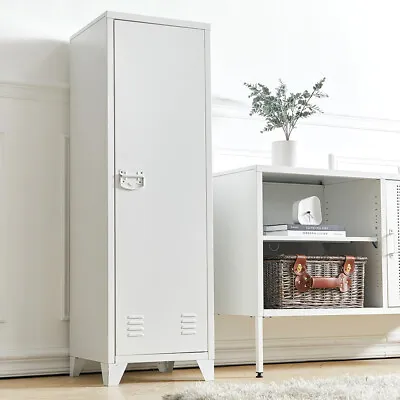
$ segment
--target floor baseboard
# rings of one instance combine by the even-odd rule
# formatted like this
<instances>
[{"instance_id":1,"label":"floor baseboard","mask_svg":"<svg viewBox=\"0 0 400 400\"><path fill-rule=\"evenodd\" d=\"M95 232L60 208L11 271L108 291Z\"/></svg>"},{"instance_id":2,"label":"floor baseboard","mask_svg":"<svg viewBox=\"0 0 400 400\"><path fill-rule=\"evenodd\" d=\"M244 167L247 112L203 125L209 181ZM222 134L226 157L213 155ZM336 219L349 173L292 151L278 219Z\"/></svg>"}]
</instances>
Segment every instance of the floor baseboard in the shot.
<instances>
[{"instance_id":1,"label":"floor baseboard","mask_svg":"<svg viewBox=\"0 0 400 400\"><path fill-rule=\"evenodd\" d=\"M361 337L327 338L276 339L264 341L264 363L277 363L311 361L346 360L357 359L391 358L400 356L400 343L396 341L388 342L380 337L372 337L365 336ZM62 348L60 349L45 349L38 351L15 352L0 356L0 377L34 376L64 374L69 374L69 360L68 349ZM250 339L243 340L216 341L216 366L241 365L255 364L255 352L254 341ZM141 370L156 369L156 364L145 363L141 364L130 364L127 370ZM100 372L100 364L93 362L88 362L83 372ZM176 362L176 367L197 367L197 363L194 361Z\"/></svg>"}]
</instances>

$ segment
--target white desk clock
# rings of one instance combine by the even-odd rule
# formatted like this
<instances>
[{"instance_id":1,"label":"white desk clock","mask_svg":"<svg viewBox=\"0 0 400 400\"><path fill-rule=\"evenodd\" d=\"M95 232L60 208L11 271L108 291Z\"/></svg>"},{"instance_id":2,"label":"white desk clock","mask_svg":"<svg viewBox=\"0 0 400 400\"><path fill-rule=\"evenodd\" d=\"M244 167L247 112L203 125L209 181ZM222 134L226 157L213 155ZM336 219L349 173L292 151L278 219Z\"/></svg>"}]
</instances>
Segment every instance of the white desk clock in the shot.
<instances>
[{"instance_id":1,"label":"white desk clock","mask_svg":"<svg viewBox=\"0 0 400 400\"><path fill-rule=\"evenodd\" d=\"M294 223L298 223L302 225L320 225L322 222L322 217L321 204L320 199L316 196L312 196L296 201L293 205L293 219Z\"/></svg>"}]
</instances>

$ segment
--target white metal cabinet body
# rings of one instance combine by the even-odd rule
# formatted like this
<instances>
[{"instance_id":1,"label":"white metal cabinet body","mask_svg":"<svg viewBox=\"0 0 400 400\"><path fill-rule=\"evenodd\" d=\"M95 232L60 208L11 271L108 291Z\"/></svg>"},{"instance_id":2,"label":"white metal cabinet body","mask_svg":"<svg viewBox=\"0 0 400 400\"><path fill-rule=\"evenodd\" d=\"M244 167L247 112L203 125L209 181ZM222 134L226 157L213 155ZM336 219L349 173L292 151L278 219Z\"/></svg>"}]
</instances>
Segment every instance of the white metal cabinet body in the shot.
<instances>
[{"instance_id":1,"label":"white metal cabinet body","mask_svg":"<svg viewBox=\"0 0 400 400\"><path fill-rule=\"evenodd\" d=\"M102 362L104 384L118 384L127 363L152 361L169 362L159 367L167 371L175 360L198 360L206 380L212 378L214 352L211 175L211 156L209 58L209 33L207 25L149 18L107 12L71 39L71 329L71 375L78 375L85 359ZM120 171L126 171L127 177L120 177ZM140 180L135 179L136 174L144 175Z\"/></svg>"}]
</instances>

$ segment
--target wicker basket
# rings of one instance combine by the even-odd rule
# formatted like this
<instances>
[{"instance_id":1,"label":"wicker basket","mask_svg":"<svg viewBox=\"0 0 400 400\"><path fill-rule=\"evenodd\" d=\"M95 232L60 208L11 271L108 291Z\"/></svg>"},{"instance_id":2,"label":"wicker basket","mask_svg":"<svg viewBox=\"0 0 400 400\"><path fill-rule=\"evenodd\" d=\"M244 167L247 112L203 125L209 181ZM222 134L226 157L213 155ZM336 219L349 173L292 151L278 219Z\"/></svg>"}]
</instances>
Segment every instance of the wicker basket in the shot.
<instances>
[{"instance_id":1,"label":"wicker basket","mask_svg":"<svg viewBox=\"0 0 400 400\"><path fill-rule=\"evenodd\" d=\"M364 304L364 281L365 265L367 261L367 257L323 256L312 256L279 255L264 257L264 309L283 308L362 308ZM347 263L348 268L346 272L345 264L349 259L352 260L352 270ZM346 285L343 290L343 281ZM300 263L302 259L304 266Z\"/></svg>"}]
</instances>

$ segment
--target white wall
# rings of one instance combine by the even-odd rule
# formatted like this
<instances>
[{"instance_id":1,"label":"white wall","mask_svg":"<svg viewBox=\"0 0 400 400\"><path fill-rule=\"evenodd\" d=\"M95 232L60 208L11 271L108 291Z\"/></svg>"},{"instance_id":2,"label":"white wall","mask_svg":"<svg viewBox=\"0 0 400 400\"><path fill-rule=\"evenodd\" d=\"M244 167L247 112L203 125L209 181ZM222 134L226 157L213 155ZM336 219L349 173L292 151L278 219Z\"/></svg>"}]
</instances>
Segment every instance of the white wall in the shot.
<instances>
[{"instance_id":1,"label":"white wall","mask_svg":"<svg viewBox=\"0 0 400 400\"><path fill-rule=\"evenodd\" d=\"M234 0L154 0L76 1L47 0L37 1L0 0L0 278L0 371L0 375L63 371L67 369L68 338L65 317L65 200L64 159L68 129L68 37L106 9L210 22L212 26L212 68L214 163L215 170L268 161L271 141L282 137L280 132L260 135L262 120L248 117L248 101L244 81L258 81L274 86L280 77L294 90L303 90L323 76L327 77L326 90L331 97L320 102L326 114L309 120L299 126L294 135L304 151L304 165L326 167L328 152L366 157L396 159L400 141L400 121L397 98L400 85L400 59L396 50L400 27L396 20L400 7L395 0L331 2L314 0ZM383 317L288 319L266 320L266 361L396 355L400 354L397 317ZM244 318L216 317L217 360L234 363L254 360L253 320Z\"/></svg>"}]
</instances>

